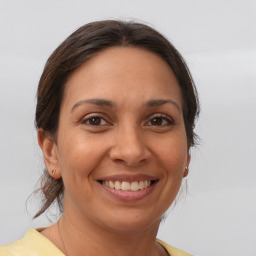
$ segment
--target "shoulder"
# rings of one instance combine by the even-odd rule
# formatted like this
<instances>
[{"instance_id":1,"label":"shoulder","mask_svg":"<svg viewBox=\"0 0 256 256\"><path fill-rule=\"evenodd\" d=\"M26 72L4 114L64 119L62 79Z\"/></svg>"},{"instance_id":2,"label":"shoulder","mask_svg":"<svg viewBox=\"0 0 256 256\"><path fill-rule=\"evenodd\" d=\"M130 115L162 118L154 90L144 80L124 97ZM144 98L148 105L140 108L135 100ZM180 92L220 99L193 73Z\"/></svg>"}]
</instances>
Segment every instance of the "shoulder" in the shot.
<instances>
[{"instance_id":1,"label":"shoulder","mask_svg":"<svg viewBox=\"0 0 256 256\"><path fill-rule=\"evenodd\" d=\"M31 255L26 253L28 253L25 248L23 242L22 238L21 240L16 241L16 242L5 245L0 246L0 255L3 256L13 256L20 255L20 256Z\"/></svg>"},{"instance_id":2,"label":"shoulder","mask_svg":"<svg viewBox=\"0 0 256 256\"><path fill-rule=\"evenodd\" d=\"M36 230L34 229L29 229L23 238L13 243L8 244L6 245L0 246L0 256L46 256L44 255L51 256L64 256L62 252L50 241Z\"/></svg>"},{"instance_id":3,"label":"shoulder","mask_svg":"<svg viewBox=\"0 0 256 256\"><path fill-rule=\"evenodd\" d=\"M165 249L169 254L169 255L174 256L191 256L191 254L189 254L181 250L171 246L164 242L158 239L156 241L164 247Z\"/></svg>"}]
</instances>

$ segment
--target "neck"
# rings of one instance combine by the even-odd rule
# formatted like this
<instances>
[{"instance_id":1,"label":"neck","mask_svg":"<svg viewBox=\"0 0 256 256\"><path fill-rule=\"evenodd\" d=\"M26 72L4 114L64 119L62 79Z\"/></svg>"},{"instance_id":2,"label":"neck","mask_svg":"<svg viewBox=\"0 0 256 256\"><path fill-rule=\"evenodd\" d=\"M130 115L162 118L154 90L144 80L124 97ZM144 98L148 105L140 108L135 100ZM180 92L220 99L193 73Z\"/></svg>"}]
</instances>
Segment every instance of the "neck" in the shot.
<instances>
[{"instance_id":1,"label":"neck","mask_svg":"<svg viewBox=\"0 0 256 256\"><path fill-rule=\"evenodd\" d=\"M155 241L156 236L159 224L159 222L143 230L131 230L127 231L115 230L110 231L96 224L76 219L75 221L67 214L63 214L59 222L59 232L62 243L61 250L68 256L78 256L95 255L96 251L97 255L108 256L112 256L116 255L121 256L131 256L129 255L138 256L154 256L159 254Z\"/></svg>"}]
</instances>

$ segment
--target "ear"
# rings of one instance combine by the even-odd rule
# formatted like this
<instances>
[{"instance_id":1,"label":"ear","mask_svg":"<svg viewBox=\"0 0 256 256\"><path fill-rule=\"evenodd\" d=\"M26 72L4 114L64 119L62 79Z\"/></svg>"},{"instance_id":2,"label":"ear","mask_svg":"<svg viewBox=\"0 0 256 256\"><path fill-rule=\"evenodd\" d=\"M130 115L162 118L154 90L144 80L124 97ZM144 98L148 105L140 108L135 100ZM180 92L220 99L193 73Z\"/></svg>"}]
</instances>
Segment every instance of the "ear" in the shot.
<instances>
[{"instance_id":1,"label":"ear","mask_svg":"<svg viewBox=\"0 0 256 256\"><path fill-rule=\"evenodd\" d=\"M191 157L189 151L187 153L187 158L186 165L183 175L184 178L188 176L189 169L189 165Z\"/></svg>"},{"instance_id":2,"label":"ear","mask_svg":"<svg viewBox=\"0 0 256 256\"><path fill-rule=\"evenodd\" d=\"M46 135L45 131L42 129L38 129L37 134L38 142L43 154L45 165L48 171L50 176L51 176L55 179L57 179L61 178L61 175L59 165L58 156L57 145L55 141L52 137L53 136Z\"/></svg>"}]
</instances>

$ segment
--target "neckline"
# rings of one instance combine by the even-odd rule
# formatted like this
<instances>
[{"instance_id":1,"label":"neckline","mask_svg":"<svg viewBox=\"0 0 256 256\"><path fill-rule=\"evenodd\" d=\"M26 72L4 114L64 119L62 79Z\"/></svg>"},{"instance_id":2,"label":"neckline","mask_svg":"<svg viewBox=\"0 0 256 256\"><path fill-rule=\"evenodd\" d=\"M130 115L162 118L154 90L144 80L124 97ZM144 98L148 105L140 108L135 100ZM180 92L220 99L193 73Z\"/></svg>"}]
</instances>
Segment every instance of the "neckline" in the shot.
<instances>
[{"instance_id":1,"label":"neckline","mask_svg":"<svg viewBox=\"0 0 256 256\"><path fill-rule=\"evenodd\" d=\"M38 228L36 229L29 229L23 238L23 242L26 247L36 252L37 252L38 256L43 256L52 254L56 256L65 256L61 250L52 242L46 237L39 232L41 232L46 228ZM168 245L160 239L156 238L156 242L161 246L162 246L165 251L170 255L173 255L169 253L173 252L171 250L177 251L179 250L175 248Z\"/></svg>"},{"instance_id":2,"label":"neckline","mask_svg":"<svg viewBox=\"0 0 256 256\"><path fill-rule=\"evenodd\" d=\"M52 255L59 256L65 256L58 248L55 244L54 244L46 237L40 233L45 228L40 228L36 229L29 229L25 235L23 239L23 242L25 246L29 249L38 253L38 256Z\"/></svg>"}]
</instances>

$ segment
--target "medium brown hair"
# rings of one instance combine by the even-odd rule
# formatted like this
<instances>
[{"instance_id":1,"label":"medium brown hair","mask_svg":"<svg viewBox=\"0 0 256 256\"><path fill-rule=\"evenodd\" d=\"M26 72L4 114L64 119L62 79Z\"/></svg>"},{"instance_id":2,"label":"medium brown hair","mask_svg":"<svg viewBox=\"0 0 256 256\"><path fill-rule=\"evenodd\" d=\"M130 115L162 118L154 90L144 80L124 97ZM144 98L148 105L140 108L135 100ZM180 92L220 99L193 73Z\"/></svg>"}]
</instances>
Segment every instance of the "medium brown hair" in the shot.
<instances>
[{"instance_id":1,"label":"medium brown hair","mask_svg":"<svg viewBox=\"0 0 256 256\"><path fill-rule=\"evenodd\" d=\"M58 127L60 108L67 79L74 71L89 59L104 49L116 46L132 47L141 48L153 52L162 58L170 67L174 73L178 81L181 90L183 102L182 109L188 143L189 147L194 145L196 137L194 132L195 120L199 113L199 105L197 93L193 80L185 62L182 57L172 44L161 34L147 25L138 23L112 20L106 20L89 23L81 27L69 36L52 54L47 61L39 82L37 94L37 104L35 118L35 125L37 129L42 129L45 133L54 137L57 133ZM63 208L63 197L64 187L62 179L56 180L50 176L47 170L44 170L41 180L41 188L39 189L43 195L42 208L36 213L35 218L39 216L48 209L55 200L58 204L61 212Z\"/></svg>"}]
</instances>

